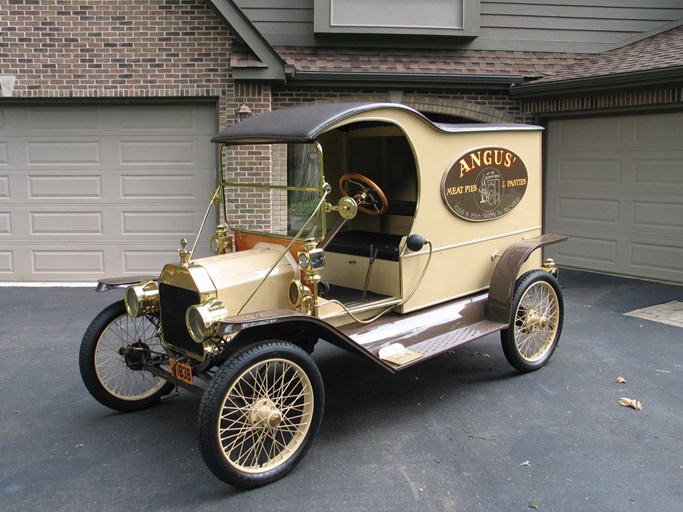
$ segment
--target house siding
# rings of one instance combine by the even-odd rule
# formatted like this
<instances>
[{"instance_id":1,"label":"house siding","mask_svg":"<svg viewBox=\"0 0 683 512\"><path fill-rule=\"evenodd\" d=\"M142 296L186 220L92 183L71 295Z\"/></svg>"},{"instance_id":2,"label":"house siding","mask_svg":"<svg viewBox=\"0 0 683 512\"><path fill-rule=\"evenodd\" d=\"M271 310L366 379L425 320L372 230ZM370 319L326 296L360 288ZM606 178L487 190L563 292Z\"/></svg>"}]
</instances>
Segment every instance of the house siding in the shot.
<instances>
[{"instance_id":1,"label":"house siding","mask_svg":"<svg viewBox=\"0 0 683 512\"><path fill-rule=\"evenodd\" d=\"M552 51L586 53L599 53L635 35L655 29L669 22L683 17L683 6L679 0L654 0L649 3L633 0L597 0L589 4L582 0L567 0L549 5L547 0L500 0L492 3L482 0L480 6L480 35L472 41L455 38L432 39L426 44L424 38L369 39L354 35L343 35L344 44L377 45L379 40L385 46L389 40L392 46L411 46L428 44L437 47L465 47L472 50L488 50L503 49L523 51ZM237 0L236 2L270 44L276 46L293 45L310 46L334 44L339 38L316 38L313 31L313 0L291 0L285 3L278 0Z\"/></svg>"}]
</instances>

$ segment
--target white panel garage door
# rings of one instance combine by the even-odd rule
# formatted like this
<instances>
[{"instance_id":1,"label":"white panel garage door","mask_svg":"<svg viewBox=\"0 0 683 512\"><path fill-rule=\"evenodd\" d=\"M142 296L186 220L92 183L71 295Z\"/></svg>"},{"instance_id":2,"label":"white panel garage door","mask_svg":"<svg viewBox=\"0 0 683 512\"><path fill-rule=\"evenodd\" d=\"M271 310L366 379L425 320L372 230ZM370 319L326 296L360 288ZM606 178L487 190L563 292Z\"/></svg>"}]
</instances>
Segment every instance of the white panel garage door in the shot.
<instances>
[{"instance_id":1,"label":"white panel garage door","mask_svg":"<svg viewBox=\"0 0 683 512\"><path fill-rule=\"evenodd\" d=\"M200 224L211 190L215 185L215 153L210 140L216 129L215 107L209 104L144 106L0 106L0 280L92 281L100 277L158 272L165 261L176 261L180 237L191 237Z\"/></svg>"},{"instance_id":2,"label":"white panel garage door","mask_svg":"<svg viewBox=\"0 0 683 512\"><path fill-rule=\"evenodd\" d=\"M568 234L571 240L546 249L546 255L555 258L560 265L632 276L683 283L683 113L662 114L551 121L548 127L548 163L546 184L547 192L545 212L546 232Z\"/></svg>"}]
</instances>

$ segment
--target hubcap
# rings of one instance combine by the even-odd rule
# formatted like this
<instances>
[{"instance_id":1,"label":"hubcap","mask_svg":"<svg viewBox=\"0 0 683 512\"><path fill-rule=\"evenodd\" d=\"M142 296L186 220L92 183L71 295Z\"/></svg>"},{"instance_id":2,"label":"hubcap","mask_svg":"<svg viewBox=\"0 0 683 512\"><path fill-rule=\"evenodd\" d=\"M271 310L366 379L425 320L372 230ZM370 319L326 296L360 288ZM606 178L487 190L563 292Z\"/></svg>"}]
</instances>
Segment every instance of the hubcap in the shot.
<instances>
[{"instance_id":1,"label":"hubcap","mask_svg":"<svg viewBox=\"0 0 683 512\"><path fill-rule=\"evenodd\" d=\"M547 327L549 320L547 316L539 313L539 312L533 309L527 312L527 317L526 321L527 325L531 330L538 329L542 329Z\"/></svg>"},{"instance_id":2,"label":"hubcap","mask_svg":"<svg viewBox=\"0 0 683 512\"><path fill-rule=\"evenodd\" d=\"M249 414L249 418L252 426L256 428L278 428L283 419L282 414L272 401L268 398L263 398L254 403L250 413Z\"/></svg>"},{"instance_id":3,"label":"hubcap","mask_svg":"<svg viewBox=\"0 0 683 512\"><path fill-rule=\"evenodd\" d=\"M226 461L237 470L252 473L259 473L271 470L283 464L296 453L299 447L303 444L311 425L314 408L314 400L312 383L305 371L292 361L285 359L269 359L254 364L243 372L227 390L219 419L219 439Z\"/></svg>"}]
</instances>

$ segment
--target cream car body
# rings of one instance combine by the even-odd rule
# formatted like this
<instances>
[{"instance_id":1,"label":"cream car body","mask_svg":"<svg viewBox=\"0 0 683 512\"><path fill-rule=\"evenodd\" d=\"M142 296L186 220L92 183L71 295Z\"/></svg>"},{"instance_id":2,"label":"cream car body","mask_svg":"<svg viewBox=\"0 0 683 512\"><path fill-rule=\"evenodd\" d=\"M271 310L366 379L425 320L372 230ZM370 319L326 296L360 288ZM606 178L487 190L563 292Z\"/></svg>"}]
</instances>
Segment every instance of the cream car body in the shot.
<instances>
[{"instance_id":1,"label":"cream car body","mask_svg":"<svg viewBox=\"0 0 683 512\"><path fill-rule=\"evenodd\" d=\"M199 424L200 447L207 464L218 477L236 486L251 487L271 482L289 472L307 450L322 417L323 383L309 354L320 339L351 351L394 373L499 330L506 358L520 371L532 371L546 364L556 348L562 326L563 306L553 261L541 262L541 247L564 240L563 236L542 233L541 128L527 125L437 124L402 104L320 104L268 113L232 125L213 137L219 148L219 184L211 204L217 204L219 223L210 243L217 255L199 258L183 239L179 261L168 263L157 277L102 280L100 289L126 285L126 307L113 305L94 320L83 339L80 364L84 381L94 397L110 407L127 410L149 406L176 385L202 395ZM124 337L114 349L124 364L112 369L97 361L110 333L133 321L150 325L148 336ZM110 381L140 382L124 392Z\"/></svg>"}]
</instances>

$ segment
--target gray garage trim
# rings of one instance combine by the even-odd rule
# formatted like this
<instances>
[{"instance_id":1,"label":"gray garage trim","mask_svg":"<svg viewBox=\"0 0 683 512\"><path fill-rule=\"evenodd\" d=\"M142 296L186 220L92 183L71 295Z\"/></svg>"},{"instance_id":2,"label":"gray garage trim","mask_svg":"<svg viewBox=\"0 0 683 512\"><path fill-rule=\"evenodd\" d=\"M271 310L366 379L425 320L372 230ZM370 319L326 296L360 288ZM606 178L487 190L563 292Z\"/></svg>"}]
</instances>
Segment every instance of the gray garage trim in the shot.
<instances>
[{"instance_id":1,"label":"gray garage trim","mask_svg":"<svg viewBox=\"0 0 683 512\"><path fill-rule=\"evenodd\" d=\"M560 265L577 268L679 283L683 283L683 113L621 116L550 121L548 128L545 227L547 232L567 234L570 241L546 249L546 255L555 258Z\"/></svg>"},{"instance_id":2,"label":"gray garage trim","mask_svg":"<svg viewBox=\"0 0 683 512\"><path fill-rule=\"evenodd\" d=\"M44 281L91 280L106 276L159 272L164 262L176 260L180 237L190 237L199 225L215 182L215 153L210 140L216 130L216 105L207 104L118 105L74 105L0 106L0 280L40 280Z\"/></svg>"}]
</instances>

